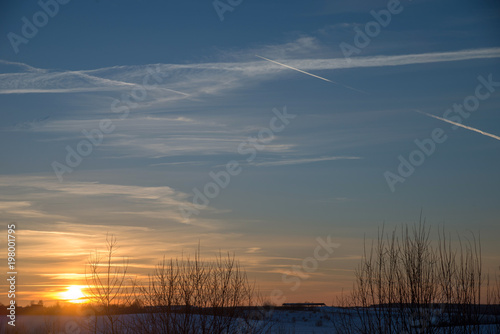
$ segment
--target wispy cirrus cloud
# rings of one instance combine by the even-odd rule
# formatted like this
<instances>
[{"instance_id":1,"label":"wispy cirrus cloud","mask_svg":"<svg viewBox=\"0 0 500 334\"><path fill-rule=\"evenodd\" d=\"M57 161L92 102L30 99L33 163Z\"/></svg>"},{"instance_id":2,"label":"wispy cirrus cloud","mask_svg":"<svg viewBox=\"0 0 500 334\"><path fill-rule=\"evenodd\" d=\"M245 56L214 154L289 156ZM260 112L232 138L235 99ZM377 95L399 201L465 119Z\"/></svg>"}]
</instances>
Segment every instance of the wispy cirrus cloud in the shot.
<instances>
[{"instance_id":1,"label":"wispy cirrus cloud","mask_svg":"<svg viewBox=\"0 0 500 334\"><path fill-rule=\"evenodd\" d=\"M261 128L248 127L245 121L240 120L232 121L222 116L218 117L199 115L195 118L182 116L144 116L138 115L119 121L120 131L106 135L106 141L101 148L108 153L107 157L114 157L135 158L139 157L156 158L184 155L189 156L195 155L204 156L236 153L238 145L245 141L249 137ZM54 142L83 139L87 138L82 134L81 129L90 129L98 127L100 119L62 119L60 120L48 120L35 127L20 128L16 126L10 128L11 131L30 131L42 134L50 134L53 136L39 140L45 142ZM267 152L282 153L291 152L296 145L292 143L283 143L277 138L276 142L265 145L261 150Z\"/></svg>"},{"instance_id":2,"label":"wispy cirrus cloud","mask_svg":"<svg viewBox=\"0 0 500 334\"><path fill-rule=\"evenodd\" d=\"M26 64L20 62L16 62L8 61L0 59L0 71L5 73L9 73L14 72L12 73L20 72L20 70L23 72L45 72L45 70L39 69Z\"/></svg>"},{"instance_id":3,"label":"wispy cirrus cloud","mask_svg":"<svg viewBox=\"0 0 500 334\"><path fill-rule=\"evenodd\" d=\"M329 157L307 158L285 159L273 161L259 162L255 163L256 166L277 166L292 165L312 163L319 162L327 161L342 160L353 160L362 159L362 157L348 156L331 156Z\"/></svg>"},{"instance_id":4,"label":"wispy cirrus cloud","mask_svg":"<svg viewBox=\"0 0 500 334\"><path fill-rule=\"evenodd\" d=\"M27 219L35 219L39 222L63 221L76 223L86 221L89 217L96 216L101 220L111 225L126 221L129 225L134 223L129 219L132 214L138 219L168 222L172 224L186 224L178 211L178 206L188 204L188 195L167 186L143 186L127 185L92 182L68 182L60 183L52 177L38 176L0 176L0 186L4 190L0 196L0 210L5 219L16 220L20 218ZM194 220L190 223L211 227L204 222ZM93 208L89 212L88 208Z\"/></svg>"},{"instance_id":5,"label":"wispy cirrus cloud","mask_svg":"<svg viewBox=\"0 0 500 334\"><path fill-rule=\"evenodd\" d=\"M344 58L316 59L318 58L287 59L286 64L304 70L328 70L373 67L400 66L433 63L461 61L479 59L485 59L500 58L500 48L497 47L493 48L487 48L460 50L454 51L399 55L387 55L360 57L351 57L348 61ZM256 75L275 74L284 70L271 64L262 63L261 61L250 61L252 62L230 63L206 63L186 65L178 65L179 67L200 69L223 70L238 72L251 76ZM266 54L261 55L266 56Z\"/></svg>"},{"instance_id":6,"label":"wispy cirrus cloud","mask_svg":"<svg viewBox=\"0 0 500 334\"><path fill-rule=\"evenodd\" d=\"M19 201L15 200L3 201L2 202L0 198L0 211L5 218L12 217L12 219L20 218L27 219L48 219L61 220L68 219L68 217L58 214L45 212L42 210L36 208L35 202L29 201Z\"/></svg>"},{"instance_id":7,"label":"wispy cirrus cloud","mask_svg":"<svg viewBox=\"0 0 500 334\"><path fill-rule=\"evenodd\" d=\"M122 91L142 84L148 68L154 67L162 76L162 82L152 90L152 99L164 97L165 93L178 94L175 98L182 99L189 97L195 98L207 94L214 94L240 87L244 82L269 79L282 74L284 69L271 64L260 61L241 61L239 62L225 62L197 63L181 65L171 64L162 64L131 66L120 66L91 70L73 71L36 69L24 64L30 71L0 74L0 94L51 93L100 92L107 90L112 91ZM306 58L298 59L287 59L286 65L304 70L331 70L376 67L398 66L495 58L500 58L500 48L482 48L455 51L400 55L387 55L364 57L352 57L349 62L343 58L321 59Z\"/></svg>"}]
</instances>

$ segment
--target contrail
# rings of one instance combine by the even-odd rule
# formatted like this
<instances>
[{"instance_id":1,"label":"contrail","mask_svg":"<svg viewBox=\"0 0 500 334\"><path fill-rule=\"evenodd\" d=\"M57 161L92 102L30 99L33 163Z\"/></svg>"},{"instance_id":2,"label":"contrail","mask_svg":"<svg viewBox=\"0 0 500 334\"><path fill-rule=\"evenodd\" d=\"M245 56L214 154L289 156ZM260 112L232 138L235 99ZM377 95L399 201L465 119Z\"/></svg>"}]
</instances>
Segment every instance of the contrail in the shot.
<instances>
[{"instance_id":1,"label":"contrail","mask_svg":"<svg viewBox=\"0 0 500 334\"><path fill-rule=\"evenodd\" d=\"M365 94L369 94L365 92L343 84L324 78L302 70L289 66L267 58L258 55L254 55L260 58L271 62L282 66L308 75L334 84L339 85L352 90Z\"/></svg>"},{"instance_id":2,"label":"contrail","mask_svg":"<svg viewBox=\"0 0 500 334\"><path fill-rule=\"evenodd\" d=\"M500 137L486 132L482 131L478 129L461 124L430 114L418 110L414 110L414 111L442 121L467 129L481 134L495 139L500 140Z\"/></svg>"}]
</instances>

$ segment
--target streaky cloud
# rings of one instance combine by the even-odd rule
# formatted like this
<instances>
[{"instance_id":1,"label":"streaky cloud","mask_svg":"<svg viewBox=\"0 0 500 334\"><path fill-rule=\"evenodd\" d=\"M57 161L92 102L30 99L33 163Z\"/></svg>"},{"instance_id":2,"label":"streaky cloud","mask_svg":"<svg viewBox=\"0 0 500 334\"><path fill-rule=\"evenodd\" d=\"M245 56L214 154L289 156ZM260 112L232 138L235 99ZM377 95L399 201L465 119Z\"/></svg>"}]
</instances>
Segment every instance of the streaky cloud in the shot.
<instances>
[{"instance_id":1,"label":"streaky cloud","mask_svg":"<svg viewBox=\"0 0 500 334\"><path fill-rule=\"evenodd\" d=\"M500 47L440 52L399 55L384 55L364 57L320 59L287 59L285 64L259 56L269 62L266 66L260 61L196 63L188 64L157 64L126 66L118 66L91 70L69 71L37 69L23 63L16 63L16 66L28 69L21 72L0 74L0 94L53 93L68 93L100 91L119 91L128 90L142 83L148 67L154 67L160 73L168 74L163 79L161 84L156 85L154 89L160 92L168 91L179 94L179 98L183 98L206 94L215 94L240 87L250 80L257 81L266 80L283 74L283 70L272 64L274 63L335 84L341 85L350 89L359 90L307 72L314 70L331 70L361 68L399 66L484 59L500 58ZM163 97L163 94L158 94L157 99Z\"/></svg>"},{"instance_id":2,"label":"streaky cloud","mask_svg":"<svg viewBox=\"0 0 500 334\"><path fill-rule=\"evenodd\" d=\"M478 129L448 120L444 118L423 112L418 110L413 110L415 111L422 114L445 122L465 129L479 133L485 136L487 136L495 139L500 141L500 137L493 134L488 133Z\"/></svg>"},{"instance_id":3,"label":"streaky cloud","mask_svg":"<svg viewBox=\"0 0 500 334\"><path fill-rule=\"evenodd\" d=\"M361 157L351 156L332 156L330 157L308 158L293 159L273 161L263 162L259 163L255 163L256 166L276 166L293 165L310 163L326 161L343 160L353 160L362 159Z\"/></svg>"},{"instance_id":4,"label":"streaky cloud","mask_svg":"<svg viewBox=\"0 0 500 334\"><path fill-rule=\"evenodd\" d=\"M257 55L255 56L260 58L279 65L305 74L326 81L343 87L352 90L366 94L366 92L354 88L337 82L335 82L329 79L324 78L320 76L316 75L313 74L288 65L280 63L276 61Z\"/></svg>"}]
</instances>

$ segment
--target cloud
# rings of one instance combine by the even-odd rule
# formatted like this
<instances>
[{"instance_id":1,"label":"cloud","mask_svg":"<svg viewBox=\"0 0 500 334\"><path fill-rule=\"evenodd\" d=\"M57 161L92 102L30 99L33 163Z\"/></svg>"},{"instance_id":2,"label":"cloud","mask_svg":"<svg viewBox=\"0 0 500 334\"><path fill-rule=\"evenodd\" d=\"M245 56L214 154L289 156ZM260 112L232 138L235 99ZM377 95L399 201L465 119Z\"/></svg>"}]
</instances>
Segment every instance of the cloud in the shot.
<instances>
[{"instance_id":1,"label":"cloud","mask_svg":"<svg viewBox=\"0 0 500 334\"><path fill-rule=\"evenodd\" d=\"M36 209L33 202L29 201L17 201L13 200L9 201L0 201L0 211L5 218L11 217L13 221L21 218L25 219L34 218L43 218L48 219L63 220L69 218L63 215L55 214L50 214L41 210Z\"/></svg>"},{"instance_id":2,"label":"cloud","mask_svg":"<svg viewBox=\"0 0 500 334\"><path fill-rule=\"evenodd\" d=\"M240 50L233 50L221 51L217 54L217 58L226 63L233 61L252 60L255 54L264 54L271 58L283 59L302 58L306 58L313 54L326 54L328 50L321 42L320 40L315 37L306 35L300 35L288 42L277 44L262 45L257 47Z\"/></svg>"},{"instance_id":3,"label":"cloud","mask_svg":"<svg viewBox=\"0 0 500 334\"><path fill-rule=\"evenodd\" d=\"M261 251L261 248L259 247L251 247L244 253L250 254L257 253Z\"/></svg>"},{"instance_id":4,"label":"cloud","mask_svg":"<svg viewBox=\"0 0 500 334\"><path fill-rule=\"evenodd\" d=\"M479 133L485 136L498 140L500 140L500 137L496 135L485 132L476 128L475 128L451 121L447 119L443 118L430 114L417 110L415 110L415 111L427 116L431 117L456 126L461 127L468 130Z\"/></svg>"},{"instance_id":5,"label":"cloud","mask_svg":"<svg viewBox=\"0 0 500 334\"><path fill-rule=\"evenodd\" d=\"M173 166L186 165L195 166L204 165L208 162L206 161L199 160L197 161L182 161L170 162L160 163L150 164L149 166L153 167L160 166Z\"/></svg>"},{"instance_id":6,"label":"cloud","mask_svg":"<svg viewBox=\"0 0 500 334\"><path fill-rule=\"evenodd\" d=\"M264 57L257 55L255 56L257 57L273 63L299 72L319 79L322 80L347 88L351 90L358 91L356 92L367 93L365 92L346 85L327 79L302 70L286 65Z\"/></svg>"},{"instance_id":7,"label":"cloud","mask_svg":"<svg viewBox=\"0 0 500 334\"><path fill-rule=\"evenodd\" d=\"M192 117L178 116L170 116L164 117L138 115L114 122L119 130L105 135L105 139L99 150L109 158L137 158L141 157L154 158L187 155L204 156L226 154L236 154L238 146L260 130L260 127L248 127L248 121L236 118L232 120L222 116L198 115ZM58 120L46 121L38 127L24 128L23 131L30 131L42 134L52 134L52 137L45 137L39 141L52 142L86 139L81 129L98 129L100 119L91 119L69 120ZM291 143L286 144L280 143L278 138L272 143L265 145L261 151L266 152L283 153L290 152L296 145ZM14 127L10 130L20 131L18 127Z\"/></svg>"},{"instance_id":8,"label":"cloud","mask_svg":"<svg viewBox=\"0 0 500 334\"><path fill-rule=\"evenodd\" d=\"M5 73L9 73L9 71L16 72L20 71L19 70L27 72L43 72L46 70L38 69L36 68L23 63L17 62L8 61L0 59L0 69Z\"/></svg>"},{"instance_id":9,"label":"cloud","mask_svg":"<svg viewBox=\"0 0 500 334\"><path fill-rule=\"evenodd\" d=\"M482 59L500 58L500 48L485 48L483 49L462 50L458 51L415 54L404 55L384 56L362 57L356 57L350 58L351 62L348 66L344 65L340 68L380 67L391 66L399 66L421 64L460 61ZM314 66L324 67L322 69L335 69L338 64L333 63L322 63L322 61L318 61Z\"/></svg>"},{"instance_id":10,"label":"cloud","mask_svg":"<svg viewBox=\"0 0 500 334\"><path fill-rule=\"evenodd\" d=\"M140 218L156 226L160 222L174 224L185 224L184 218L180 215L178 207L189 203L187 194L179 192L168 186L140 186L109 184L94 182L69 182L59 183L54 177L32 176L0 176L0 186L4 189L0 197L0 211L6 219L17 220L21 218L45 223L60 221L77 223L90 219L96 223L104 222L110 225L127 223L132 224ZM204 221L193 219L190 223L194 225L198 224L211 229ZM137 218L131 219L131 215Z\"/></svg>"},{"instance_id":11,"label":"cloud","mask_svg":"<svg viewBox=\"0 0 500 334\"><path fill-rule=\"evenodd\" d=\"M179 65L171 64L161 64L130 66L119 66L94 70L76 71L62 71L35 69L29 72L0 74L0 94L97 92L108 91L129 91L142 85L144 79L150 72L152 68L161 76L161 83L151 89L149 98L155 100L164 98L167 92L175 99L180 99L201 97L205 94L215 94L241 87L245 82L270 79L283 73L283 69L271 64L267 64L260 61L246 61L242 62L229 62L199 63ZM351 57L348 62L345 58L319 59L287 59L286 64L291 67L299 68L304 71L309 70L329 70L374 67L397 66L494 58L500 58L500 48L477 49L430 53L399 55L388 55L364 57ZM263 52L262 56L271 56ZM268 52L273 56L275 52Z\"/></svg>"},{"instance_id":12,"label":"cloud","mask_svg":"<svg viewBox=\"0 0 500 334\"><path fill-rule=\"evenodd\" d=\"M455 51L400 55L389 55L358 57L352 57L348 60L344 58L318 59L287 59L287 65L299 68L303 70L328 70L373 67L399 66L432 63L460 61L479 59L500 58L500 48L484 48L480 49L472 49ZM278 68L270 64L266 64L261 62L247 62L243 63L209 63L186 65L182 66L200 69L238 71L248 76L276 74Z\"/></svg>"},{"instance_id":13,"label":"cloud","mask_svg":"<svg viewBox=\"0 0 500 334\"><path fill-rule=\"evenodd\" d=\"M361 157L347 156L332 156L330 157L308 158L289 159L265 162L255 163L256 166L276 166L293 165L310 163L326 161L341 160L353 160L362 159Z\"/></svg>"}]
</instances>

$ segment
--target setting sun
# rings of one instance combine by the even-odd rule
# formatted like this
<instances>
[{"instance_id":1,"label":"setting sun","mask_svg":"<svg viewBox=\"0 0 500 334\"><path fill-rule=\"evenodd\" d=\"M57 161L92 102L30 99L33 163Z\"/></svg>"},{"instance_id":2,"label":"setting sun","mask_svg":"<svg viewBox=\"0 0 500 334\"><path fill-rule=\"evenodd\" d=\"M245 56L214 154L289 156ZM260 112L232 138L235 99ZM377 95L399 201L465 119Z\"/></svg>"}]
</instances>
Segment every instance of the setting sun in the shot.
<instances>
[{"instance_id":1,"label":"setting sun","mask_svg":"<svg viewBox=\"0 0 500 334\"><path fill-rule=\"evenodd\" d=\"M80 286L69 286L66 291L62 292L61 295L62 299L68 302L75 303L83 303L87 302L86 296L85 295L82 291L82 287Z\"/></svg>"}]
</instances>

